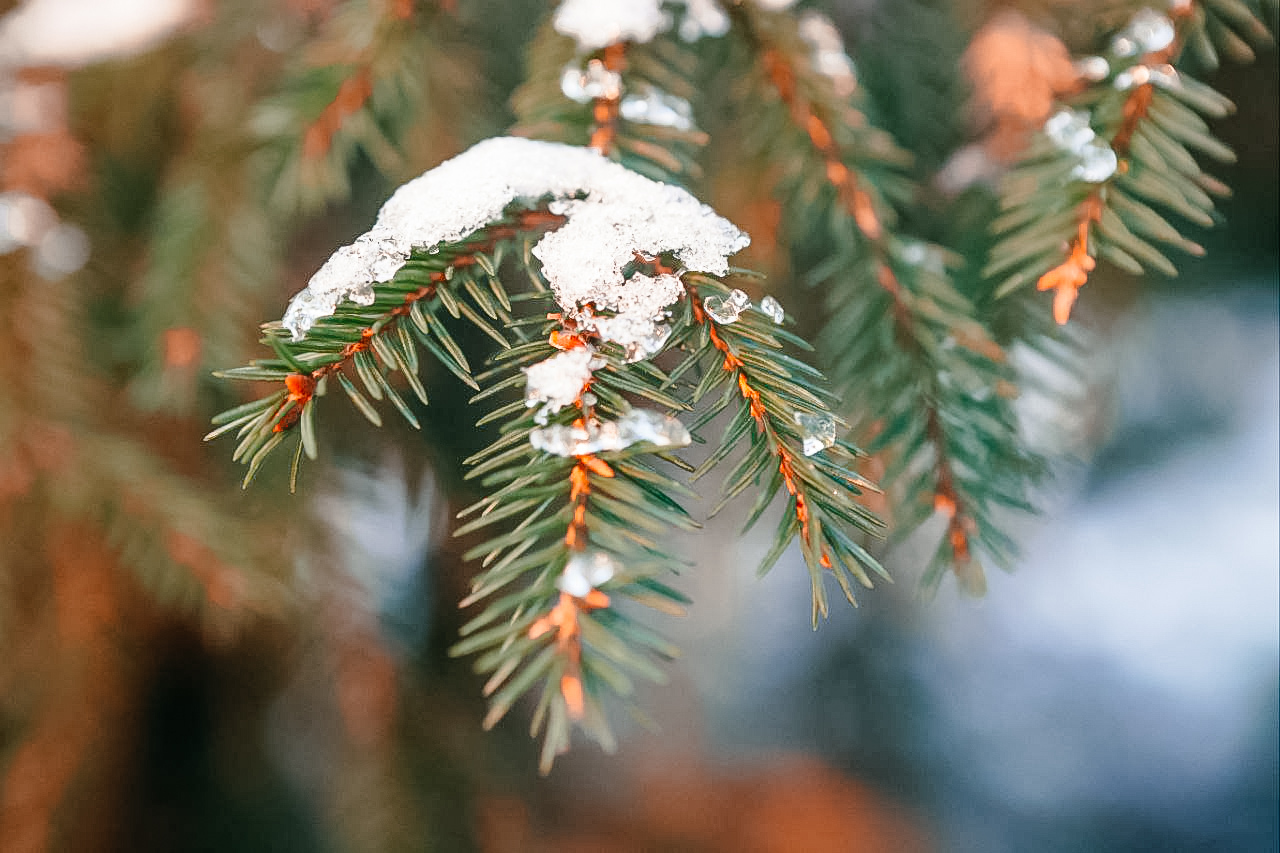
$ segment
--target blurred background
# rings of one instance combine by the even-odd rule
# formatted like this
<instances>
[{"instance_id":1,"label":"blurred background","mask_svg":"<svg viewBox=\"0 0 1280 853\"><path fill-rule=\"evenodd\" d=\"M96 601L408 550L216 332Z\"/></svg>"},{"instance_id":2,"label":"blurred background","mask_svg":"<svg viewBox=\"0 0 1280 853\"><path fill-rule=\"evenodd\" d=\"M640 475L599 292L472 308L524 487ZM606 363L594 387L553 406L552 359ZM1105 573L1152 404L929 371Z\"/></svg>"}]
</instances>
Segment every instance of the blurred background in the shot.
<instances>
[{"instance_id":1,"label":"blurred background","mask_svg":"<svg viewBox=\"0 0 1280 853\"><path fill-rule=\"evenodd\" d=\"M1277 54L1217 70L1209 80L1239 105L1216 129L1240 159L1217 173L1236 193L1222 205L1227 226L1194 235L1209 251L1164 282L1099 276L1079 306L1089 345L1071 375L1022 352L1023 368L1070 405L1030 394L1026 415L1058 462L1039 517L1015 520L1024 560L976 602L946 584L933 601L915 592L929 546L909 540L886 557L896 580L809 630L808 579L794 553L758 582L752 568L770 544L729 513L683 547L699 564L679 585L695 601L688 619L653 622L685 650L665 685L645 689L612 757L584 743L541 779L523 712L485 733L478 678L449 655L469 574L448 523L467 497L457 460L477 445L463 388L440 383L422 434L394 425L374 432L339 405L324 414L324 464L306 471L297 497L277 470L241 494L226 446L201 447L209 414L237 401L208 372L251 358L257 331L335 247L362 231L394 185L511 122L505 99L521 78L525 45L546 10L541 3L293 0L35 0L0 3L0 311L7 348L0 380L0 851L791 851L896 850L1016 851L1275 850L1280 841L1280 285ZM965 100L959 55L998 4L851 0L830 7L860 68L881 69L882 120L901 138L929 138L891 93L920 85ZM1011 4L1043 19L1078 20L1125 4L1046 2ZM893 43L907 5L925 18L910 52ZM911 55L933 57L931 67L904 67Z\"/></svg>"}]
</instances>

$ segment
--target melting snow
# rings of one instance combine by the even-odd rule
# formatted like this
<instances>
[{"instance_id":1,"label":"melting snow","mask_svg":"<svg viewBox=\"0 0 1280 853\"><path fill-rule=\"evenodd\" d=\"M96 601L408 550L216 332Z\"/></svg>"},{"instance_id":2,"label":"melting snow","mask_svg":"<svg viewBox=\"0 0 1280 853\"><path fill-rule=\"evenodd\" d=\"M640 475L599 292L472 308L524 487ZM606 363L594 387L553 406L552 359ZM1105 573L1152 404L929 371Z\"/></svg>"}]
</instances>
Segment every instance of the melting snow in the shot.
<instances>
[{"instance_id":1,"label":"melting snow","mask_svg":"<svg viewBox=\"0 0 1280 853\"><path fill-rule=\"evenodd\" d=\"M672 253L686 269L720 275L727 273L729 256L748 246L749 237L683 189L653 181L584 148L502 136L485 141L400 187L382 208L372 229L335 253L288 306L282 323L299 341L319 318L330 315L343 299L370 305L374 283L390 279L413 251L430 251L443 244L455 242L498 219L511 202L552 198L551 210L568 218L564 226L544 236L533 250L560 306L568 316L588 321L588 305L649 321L681 294L669 281L641 276L624 280L623 269L640 253L650 256ZM662 294L658 299L651 291L656 285Z\"/></svg>"}]
</instances>

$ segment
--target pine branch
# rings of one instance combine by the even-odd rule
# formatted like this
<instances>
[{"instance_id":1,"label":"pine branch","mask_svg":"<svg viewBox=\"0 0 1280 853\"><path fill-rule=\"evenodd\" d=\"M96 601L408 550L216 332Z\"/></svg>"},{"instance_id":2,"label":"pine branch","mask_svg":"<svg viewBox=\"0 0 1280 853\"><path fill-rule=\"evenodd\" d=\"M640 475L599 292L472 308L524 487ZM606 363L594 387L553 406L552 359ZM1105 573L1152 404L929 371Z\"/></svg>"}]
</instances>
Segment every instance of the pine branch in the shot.
<instances>
[{"instance_id":1,"label":"pine branch","mask_svg":"<svg viewBox=\"0 0 1280 853\"><path fill-rule=\"evenodd\" d=\"M1203 23L1229 6L1238 15L1248 11L1239 3L1190 3L1173 8L1169 18L1146 9L1138 13L1127 27L1115 35L1105 55L1091 59L1097 80L1066 108L1052 116L1006 182L1002 196L1003 214L992 225L1001 238L983 275L1003 279L995 295L1010 293L1035 281L1038 289L1055 291L1053 313L1057 323L1066 324L1079 292L1101 257L1135 276L1153 270L1172 276L1178 271L1156 243L1199 256L1204 250L1181 233L1167 218L1171 213L1206 228L1217 220L1213 197L1225 195L1228 189L1200 169L1196 153L1224 163L1235 159L1231 151L1213 137L1204 118L1222 118L1235 108L1228 100L1177 67L1188 37L1204 38L1207 31L1226 32Z\"/></svg>"},{"instance_id":2,"label":"pine branch","mask_svg":"<svg viewBox=\"0 0 1280 853\"><path fill-rule=\"evenodd\" d=\"M695 125L693 103L699 93L696 78L700 55L688 42L662 37L646 43L618 42L587 53L580 52L573 40L557 32L550 21L540 29L531 46L529 72L525 83L512 96L517 119L513 134L590 147L644 175L670 184L687 185L702 176L697 158L708 137Z\"/></svg>"},{"instance_id":3,"label":"pine branch","mask_svg":"<svg viewBox=\"0 0 1280 853\"><path fill-rule=\"evenodd\" d=\"M294 455L292 483L303 453L313 460L318 454L315 421L316 399L324 395L331 376L359 410L375 427L382 421L372 400L388 399L411 426L419 427L415 413L387 377L398 371L423 406L429 399L419 375L418 347L425 349L460 380L477 388L469 361L449 331L443 312L455 319L464 318L503 347L510 343L496 327L512 326L512 298L497 274L502 253L517 243L563 222L563 218L538 208L517 212L455 244L416 254L388 281L375 285L372 303L366 306L348 300L320 320L297 342L281 324L266 324L264 342L275 350L278 358L257 360L250 365L221 372L224 378L282 383L281 389L218 415L206 441L234 431L239 441L234 457L248 466L244 484L251 482L265 460L295 428L299 438Z\"/></svg>"},{"instance_id":4,"label":"pine branch","mask_svg":"<svg viewBox=\"0 0 1280 853\"><path fill-rule=\"evenodd\" d=\"M350 172L358 157L366 157L384 176L403 177L406 156L416 154L412 131L428 117L463 125L467 114L454 108L474 90L473 76L464 64L462 50L440 50L440 45L456 41L448 11L411 0L345 0L328 18L321 34L281 84L277 94L259 103L249 125L258 133L271 207L283 214L315 212L330 202L344 200L351 194ZM455 146L446 142L446 149L422 152L422 160L437 160Z\"/></svg>"},{"instance_id":5,"label":"pine branch","mask_svg":"<svg viewBox=\"0 0 1280 853\"><path fill-rule=\"evenodd\" d=\"M852 582L871 588L871 573L889 579L875 558L857 541L857 537L880 532L881 522L855 499L876 486L848 467L861 452L850 443L836 440L837 422L829 407L833 400L818 370L781 351L783 341L807 350L809 344L780 328L781 317L767 318L762 310L741 311L733 317L733 300L743 300L746 295L707 275L685 275L691 305L690 320L696 325L689 362L699 365L703 377L694 393L694 403L720 389L721 395L699 419L701 423L728 409L733 411L720 445L693 475L697 480L731 456L751 429L749 449L725 480L722 499L713 514L752 485L758 486L756 501L745 527L752 527L784 487L789 497L771 548L758 571L765 574L797 536L811 577L813 624L829 613L822 573L829 570L850 602L856 604Z\"/></svg>"},{"instance_id":6,"label":"pine branch","mask_svg":"<svg viewBox=\"0 0 1280 853\"><path fill-rule=\"evenodd\" d=\"M764 153L792 170L781 190L794 223L788 229L802 249L799 266L810 283L826 289L829 314L820 341L843 399L859 401L854 426L874 439L871 450L891 453L893 460L882 479L891 485L895 539L902 540L937 511L947 518L947 529L923 582L934 587L950 566L966 590L978 594L986 587L978 549L1006 568L1015 549L1000 529L999 507L1030 508L1025 496L1041 465L1024 447L1008 398L1017 394L1004 354L979 319L972 303L956 289L948 271L948 254L939 247L897 237L893 204L913 197L912 185L900 174L908 159L858 111L856 93L838 91L832 77L818 72L807 58L809 50L790 16L768 14L737 6L734 13L758 65L755 97L785 112L792 128L789 147Z\"/></svg>"},{"instance_id":7,"label":"pine branch","mask_svg":"<svg viewBox=\"0 0 1280 853\"><path fill-rule=\"evenodd\" d=\"M698 527L671 495L689 494L680 483L647 464L642 457L666 445L643 439L618 450L593 450L556 439L573 431L585 437L600 424L619 424L631 409L623 397L642 393L673 404L660 388L661 375L611 357L581 388L575 403L543 425L522 401L496 409L480 423L513 409L498 440L468 461L473 467L469 475L494 491L459 515L475 517L454 532L461 536L498 526L500 531L465 555L467 559L480 558L486 569L474 579L464 606L504 593L462 629L463 638L451 652L456 655L481 653L474 667L490 677L483 690L491 701L485 727L494 726L527 691L539 695L530 732L544 735L541 769L548 772L555 757L569 748L571 723L578 723L607 750L614 741L599 699L605 690L624 697L632 694L634 677L664 681L650 657L673 658L677 650L618 610L617 601L628 600L678 615L687 600L658 579L673 568L669 534ZM561 350L596 346L587 338L546 328L547 338L499 354L499 365L484 378L496 381L477 398L486 400L517 383L525 371Z\"/></svg>"}]
</instances>

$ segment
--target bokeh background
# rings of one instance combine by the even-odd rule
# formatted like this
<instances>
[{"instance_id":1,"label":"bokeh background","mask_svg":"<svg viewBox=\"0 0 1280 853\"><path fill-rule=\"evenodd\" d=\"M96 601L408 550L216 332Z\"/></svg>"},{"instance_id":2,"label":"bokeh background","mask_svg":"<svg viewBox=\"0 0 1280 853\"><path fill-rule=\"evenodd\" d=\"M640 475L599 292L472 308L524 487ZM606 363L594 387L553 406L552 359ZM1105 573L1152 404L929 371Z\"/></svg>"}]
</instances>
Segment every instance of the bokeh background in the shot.
<instances>
[{"instance_id":1,"label":"bokeh background","mask_svg":"<svg viewBox=\"0 0 1280 853\"><path fill-rule=\"evenodd\" d=\"M1025 556L1016 574L992 576L985 600L962 598L947 584L931 602L915 592L924 552L911 540L887 556L897 581L809 630L808 578L793 554L758 582L751 570L769 543L738 531L732 514L684 545L699 563L681 586L695 601L690 618L661 626L685 651L665 684L638 697L648 718L620 720L621 748L611 757L584 743L543 780L520 712L486 734L477 678L448 654L468 573L448 532L458 453L471 427L460 391L423 435L393 427L375 434L338 414L327 426L334 461L288 499L280 477L258 485L237 512L306 516L323 535L288 534L278 606L224 619L238 601L233 580L203 580L212 611L175 604L118 566L92 526L66 525L36 541L13 533L26 495L5 477L4 621L0 672L0 850L145 851L791 851L896 850L1015 851L1274 850L1280 842L1280 626L1280 287L1277 64L1274 49L1249 66L1227 66L1210 78L1240 109L1216 128L1240 158L1218 174L1236 193L1223 206L1227 226L1198 236L1209 250L1172 281L1106 280L1081 303L1089 344L1080 371L1069 376L1025 353L1026 368L1075 402L1028 413L1059 460L1039 517L1017 521ZM115 213L145 220L160 177L92 147L155 134L157 147L201 144L181 132L182 117L127 108L118 82L151 62L158 74L181 74L201 57L169 42L226 22L236 4L119 2L95 27L117 26L138 44L96 78L89 68L49 74L72 92L67 131L88 163L59 194L58 210L88 243L83 292L103 330L121 322L109 292L144 266L110 268L120 258L146 256L141 231L105 227L79 192L138 208ZM333 247L363 228L392 184L357 163L350 201L307 219L274 279L276 308ZM520 59L539 4L458 3L490 55L481 89L498 105L520 78ZM184 459L204 432L197 420L163 413L127 421ZM884 4L863 0L834 6L852 49L873 58ZM93 4L61 0L41 22L35 41L56 54L59 34L85 24ZM15 55L17 2L0 3L0 56L11 71L32 61ZM83 251L73 233L35 271L54 278ZM500 112L453 128L455 148L502 127ZM37 263L12 250L4 257L6 286ZM1 161L13 190L20 153L11 127ZM74 466L51 479L54 496L78 489ZM450 152L439 139L416 154L428 166ZM10 299L6 327L38 322ZM267 27L259 40L287 52L289 34ZM200 67L192 86L243 70ZM327 3L283 3L304 20ZM86 371L116 364L98 349Z\"/></svg>"}]
</instances>

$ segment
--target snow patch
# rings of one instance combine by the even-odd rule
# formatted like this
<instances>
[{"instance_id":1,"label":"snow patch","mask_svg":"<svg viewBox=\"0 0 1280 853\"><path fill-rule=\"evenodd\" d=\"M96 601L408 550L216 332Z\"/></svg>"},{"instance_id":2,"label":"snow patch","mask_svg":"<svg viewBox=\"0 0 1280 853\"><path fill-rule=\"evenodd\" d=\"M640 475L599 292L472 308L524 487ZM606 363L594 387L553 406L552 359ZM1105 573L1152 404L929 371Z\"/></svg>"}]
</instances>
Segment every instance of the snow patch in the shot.
<instances>
[{"instance_id":1,"label":"snow patch","mask_svg":"<svg viewBox=\"0 0 1280 853\"><path fill-rule=\"evenodd\" d=\"M390 279L414 251L433 251L443 244L455 242L497 220L512 202L552 199L550 210L567 218L563 227L544 236L532 250L565 316L588 324L601 309L650 323L683 292L665 277L623 277L623 270L639 253L653 257L669 252L687 269L721 276L728 271L728 257L748 246L750 237L681 188L650 180L586 148L501 136L483 142L400 187L381 209L373 228L350 245L337 250L289 304L282 323L298 341L320 319L331 314L342 300L372 304L374 283Z\"/></svg>"}]
</instances>

